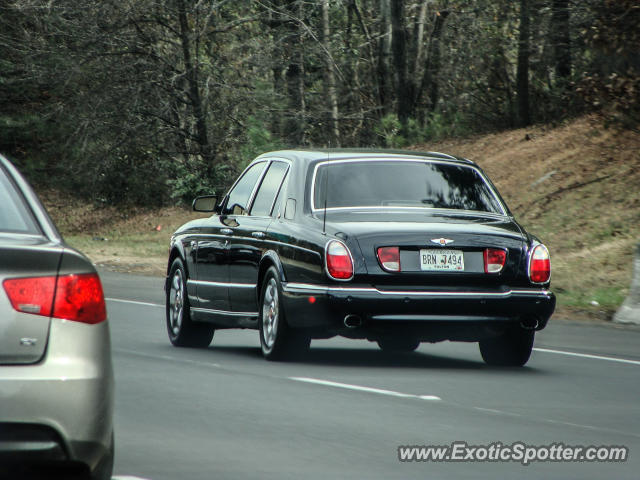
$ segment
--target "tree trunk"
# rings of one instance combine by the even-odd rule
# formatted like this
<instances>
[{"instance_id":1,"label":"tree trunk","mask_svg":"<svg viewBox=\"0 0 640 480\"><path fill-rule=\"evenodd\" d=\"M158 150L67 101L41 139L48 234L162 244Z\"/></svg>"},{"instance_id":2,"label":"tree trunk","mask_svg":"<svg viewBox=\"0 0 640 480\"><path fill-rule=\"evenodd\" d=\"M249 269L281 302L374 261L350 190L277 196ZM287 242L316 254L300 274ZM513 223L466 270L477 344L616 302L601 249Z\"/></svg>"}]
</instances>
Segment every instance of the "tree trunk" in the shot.
<instances>
[{"instance_id":1,"label":"tree trunk","mask_svg":"<svg viewBox=\"0 0 640 480\"><path fill-rule=\"evenodd\" d=\"M280 106L280 99L286 98L286 94L284 76L284 54L282 46L278 43L272 41L271 53L271 69L274 95ZM274 11L269 11L264 23L265 30L270 30L272 38L278 38L282 35L281 28L281 17ZM282 134L282 115L270 115L270 126L269 130L279 136Z\"/></svg>"},{"instance_id":2,"label":"tree trunk","mask_svg":"<svg viewBox=\"0 0 640 480\"><path fill-rule=\"evenodd\" d=\"M391 0L392 47L393 57L393 62L395 69L397 106L396 111L401 124L406 125L408 120L412 116L414 109L414 83L410 81L409 74L407 57L408 43L408 34L405 23L405 11L404 0Z\"/></svg>"},{"instance_id":3,"label":"tree trunk","mask_svg":"<svg viewBox=\"0 0 640 480\"><path fill-rule=\"evenodd\" d=\"M338 102L336 92L336 85L333 61L330 55L330 41L329 6L329 0L323 0L322 5L323 41L325 49L326 67L326 82L327 96L330 106L330 131L331 147L340 147L340 142L339 122L338 113Z\"/></svg>"},{"instance_id":4,"label":"tree trunk","mask_svg":"<svg viewBox=\"0 0 640 480\"><path fill-rule=\"evenodd\" d=\"M295 0L287 2L287 8L291 16L300 20L297 22L288 17L285 22L286 28L287 48L289 55L289 63L285 72L287 87L288 109L284 135L291 146L299 146L304 144L304 139L306 112L304 77L304 57L301 21L303 17L303 2Z\"/></svg>"},{"instance_id":5,"label":"tree trunk","mask_svg":"<svg viewBox=\"0 0 640 480\"><path fill-rule=\"evenodd\" d=\"M389 114L392 101L392 91L391 84L392 84L389 66L389 60L391 56L391 34L392 30L390 20L390 9L389 0L380 0L380 38L378 42L377 77L379 103L383 115Z\"/></svg>"},{"instance_id":6,"label":"tree trunk","mask_svg":"<svg viewBox=\"0 0 640 480\"><path fill-rule=\"evenodd\" d=\"M438 77L441 65L440 58L440 42L445 21L449 14L449 11L438 11L435 15L433 30L431 36L424 70L418 100L420 101L423 95L426 93L428 101L427 109L432 110L436 107L439 93L438 88Z\"/></svg>"},{"instance_id":7,"label":"tree trunk","mask_svg":"<svg viewBox=\"0 0 640 480\"><path fill-rule=\"evenodd\" d=\"M553 0L552 8L551 27L551 40L553 48L556 78L565 80L569 78L571 74L571 68L570 33L570 21L569 0Z\"/></svg>"},{"instance_id":8,"label":"tree trunk","mask_svg":"<svg viewBox=\"0 0 640 480\"><path fill-rule=\"evenodd\" d=\"M424 31L424 27L426 18L427 8L429 2L425 1L421 5L418 17L415 22L414 27L412 44L413 42L412 54L413 52L413 66L412 70L413 74L417 76L421 71L424 59L423 43ZM415 93L419 96L419 91Z\"/></svg>"},{"instance_id":9,"label":"tree trunk","mask_svg":"<svg viewBox=\"0 0 640 480\"><path fill-rule=\"evenodd\" d=\"M178 13L180 29L180 38L185 68L185 75L188 87L188 97L192 106L196 129L196 136L200 149L200 153L209 167L213 162L213 157L208 139L207 128L204 106L200 94L197 63L192 57L191 48L190 31L187 19L185 0L178 0Z\"/></svg>"},{"instance_id":10,"label":"tree trunk","mask_svg":"<svg viewBox=\"0 0 640 480\"><path fill-rule=\"evenodd\" d=\"M531 123L530 119L529 98L529 51L530 47L529 26L530 22L528 0L520 0L520 27L518 48L516 88L518 100L518 104L519 122L520 126L527 126Z\"/></svg>"},{"instance_id":11,"label":"tree trunk","mask_svg":"<svg viewBox=\"0 0 640 480\"><path fill-rule=\"evenodd\" d=\"M283 77L283 68L281 63L277 65L272 67L273 83L273 89L275 97L279 99L286 97L285 87ZM270 131L280 135L282 127L281 116L279 115L271 115L270 122ZM281 58L280 54L277 56Z\"/></svg>"}]
</instances>

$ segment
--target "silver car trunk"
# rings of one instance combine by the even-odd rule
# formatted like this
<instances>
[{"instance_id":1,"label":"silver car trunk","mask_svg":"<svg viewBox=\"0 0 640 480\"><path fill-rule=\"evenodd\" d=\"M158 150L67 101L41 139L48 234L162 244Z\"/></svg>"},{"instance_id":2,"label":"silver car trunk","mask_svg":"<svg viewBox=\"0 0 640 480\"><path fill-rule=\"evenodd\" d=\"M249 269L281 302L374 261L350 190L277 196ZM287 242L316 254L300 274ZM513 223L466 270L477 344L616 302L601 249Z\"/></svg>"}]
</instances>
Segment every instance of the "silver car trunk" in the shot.
<instances>
[{"instance_id":1,"label":"silver car trunk","mask_svg":"<svg viewBox=\"0 0 640 480\"><path fill-rule=\"evenodd\" d=\"M5 279L47 276L56 277L63 249L60 245L51 243L43 237L34 235L0 234L0 284L4 286L0 290L0 365L37 363L43 356L47 345L51 317L34 314L19 312L14 309L4 287Z\"/></svg>"}]
</instances>

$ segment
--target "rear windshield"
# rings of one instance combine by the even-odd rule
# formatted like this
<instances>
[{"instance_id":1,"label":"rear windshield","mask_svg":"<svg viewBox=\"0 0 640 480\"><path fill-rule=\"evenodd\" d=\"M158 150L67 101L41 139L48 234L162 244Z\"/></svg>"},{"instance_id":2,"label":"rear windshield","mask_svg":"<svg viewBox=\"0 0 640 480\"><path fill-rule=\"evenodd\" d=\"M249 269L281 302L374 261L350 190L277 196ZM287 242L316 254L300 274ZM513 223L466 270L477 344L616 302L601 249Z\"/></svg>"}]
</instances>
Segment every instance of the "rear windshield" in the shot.
<instances>
[{"instance_id":1,"label":"rear windshield","mask_svg":"<svg viewBox=\"0 0 640 480\"><path fill-rule=\"evenodd\" d=\"M5 233L20 233L35 234L39 233L34 220L30 211L25 204L23 199L13 183L8 177L4 169L0 165L0 232Z\"/></svg>"},{"instance_id":2,"label":"rear windshield","mask_svg":"<svg viewBox=\"0 0 640 480\"><path fill-rule=\"evenodd\" d=\"M389 207L398 207L437 208L480 211L503 214L504 210L487 184L476 169L470 167L436 162L387 160L379 161L337 161L320 164L317 168L313 193L313 209L324 209L326 192L326 208Z\"/></svg>"}]
</instances>

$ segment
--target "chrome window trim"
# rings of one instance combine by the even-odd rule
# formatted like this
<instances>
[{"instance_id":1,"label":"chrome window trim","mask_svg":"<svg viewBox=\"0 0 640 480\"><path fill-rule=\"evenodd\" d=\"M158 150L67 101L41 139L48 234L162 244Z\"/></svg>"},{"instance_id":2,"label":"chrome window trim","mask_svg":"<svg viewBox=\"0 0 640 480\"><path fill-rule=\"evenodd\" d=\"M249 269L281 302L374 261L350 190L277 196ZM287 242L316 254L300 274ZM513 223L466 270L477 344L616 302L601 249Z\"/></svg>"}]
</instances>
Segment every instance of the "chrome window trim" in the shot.
<instances>
[{"instance_id":1,"label":"chrome window trim","mask_svg":"<svg viewBox=\"0 0 640 480\"><path fill-rule=\"evenodd\" d=\"M327 208L327 211L350 211L356 213L360 211L373 210L398 210L402 211L409 210L423 211L427 210L432 211L441 211L444 213L452 213L458 215L470 215L479 214L485 216L489 216L502 219L507 216L499 213L475 210L449 209L445 208L423 207L405 206L361 206L357 207L331 207ZM313 212L323 212L325 208L322 208L313 210Z\"/></svg>"},{"instance_id":2,"label":"chrome window trim","mask_svg":"<svg viewBox=\"0 0 640 480\"><path fill-rule=\"evenodd\" d=\"M272 214L275 202L285 180L291 168L291 161L287 159L281 158L269 158L267 166L256 184L257 188L255 188L250 198L250 205L247 211L247 215L256 218L272 218ZM253 208L253 203L254 201L260 186L262 185L263 180L271 166L275 162L287 163L287 167L285 173L274 198L272 202L270 210L268 215L262 215L258 216L250 213ZM257 164L262 162L256 162Z\"/></svg>"},{"instance_id":3,"label":"chrome window trim","mask_svg":"<svg viewBox=\"0 0 640 480\"><path fill-rule=\"evenodd\" d=\"M273 161L280 161L288 165L279 187L277 190L271 206L271 208L267 217L273 217L273 210L275 206L276 201L284 184L284 183L287 178L292 165L291 160L277 158Z\"/></svg>"},{"instance_id":4,"label":"chrome window trim","mask_svg":"<svg viewBox=\"0 0 640 480\"><path fill-rule=\"evenodd\" d=\"M292 163L288 162L289 164L281 183L277 191L275 196L269 213L269 217L273 218L274 216L274 211L276 202L284 185L288 178L289 171L291 170L291 164Z\"/></svg>"},{"instance_id":5,"label":"chrome window trim","mask_svg":"<svg viewBox=\"0 0 640 480\"><path fill-rule=\"evenodd\" d=\"M400 209L404 209L408 208L420 210L441 210L469 212L473 212L475 210L447 209L438 209L431 207L403 207L395 206L391 207L385 206L363 206L316 208L314 201L315 195L316 176L320 167L325 165L341 163L389 162L420 163L430 163L448 165L473 169L483 181L486 187L502 211L502 216L508 216L507 210L481 170L476 166L472 164L464 164L457 161L449 161L440 159L418 158L376 158L358 159L322 160L315 165L311 181L310 203L312 212L348 210L373 208L376 209L385 209L389 208ZM496 214L496 212L477 211L483 213Z\"/></svg>"},{"instance_id":6,"label":"chrome window trim","mask_svg":"<svg viewBox=\"0 0 640 480\"><path fill-rule=\"evenodd\" d=\"M224 198L228 199L231 193L236 186L239 181L243 178L248 170L258 164L263 163L267 164L254 184L252 192L249 197L247 203L246 209L247 215L252 205L253 198L257 190L257 186L261 183L263 177L268 169L270 162L269 160L260 160L260 161L251 163L245 168L241 174L236 180L228 191ZM232 214L225 214L221 212L222 215L229 216L237 216ZM226 209L227 205L225 203L224 208Z\"/></svg>"},{"instance_id":7,"label":"chrome window trim","mask_svg":"<svg viewBox=\"0 0 640 480\"><path fill-rule=\"evenodd\" d=\"M251 209L252 209L254 200L260 185L261 185L264 178L270 167L272 162L268 161L266 166L261 173L254 186L251 194L249 198L245 212L247 212L243 215L249 216ZM256 162L252 165L256 165L263 162Z\"/></svg>"}]
</instances>

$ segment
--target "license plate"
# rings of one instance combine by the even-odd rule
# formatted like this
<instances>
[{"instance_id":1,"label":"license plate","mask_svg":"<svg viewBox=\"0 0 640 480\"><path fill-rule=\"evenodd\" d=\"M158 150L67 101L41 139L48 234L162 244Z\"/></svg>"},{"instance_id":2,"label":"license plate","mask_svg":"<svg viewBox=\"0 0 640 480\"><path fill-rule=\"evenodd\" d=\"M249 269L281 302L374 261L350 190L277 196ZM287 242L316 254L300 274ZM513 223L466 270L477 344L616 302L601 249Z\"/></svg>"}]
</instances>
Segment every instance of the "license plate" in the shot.
<instances>
[{"instance_id":1,"label":"license plate","mask_svg":"<svg viewBox=\"0 0 640 480\"><path fill-rule=\"evenodd\" d=\"M464 271L464 256L462 251L457 250L425 249L420 249L420 260L421 270L426 271Z\"/></svg>"}]
</instances>

